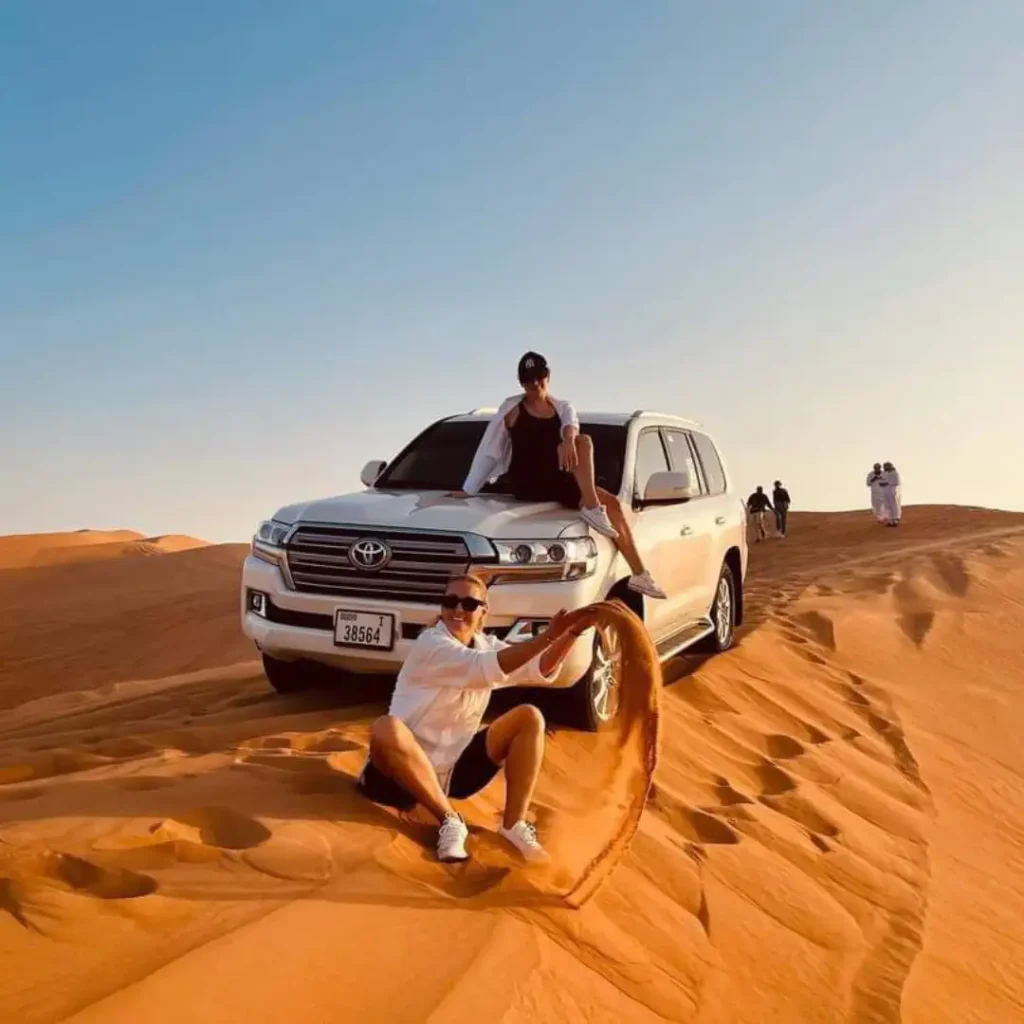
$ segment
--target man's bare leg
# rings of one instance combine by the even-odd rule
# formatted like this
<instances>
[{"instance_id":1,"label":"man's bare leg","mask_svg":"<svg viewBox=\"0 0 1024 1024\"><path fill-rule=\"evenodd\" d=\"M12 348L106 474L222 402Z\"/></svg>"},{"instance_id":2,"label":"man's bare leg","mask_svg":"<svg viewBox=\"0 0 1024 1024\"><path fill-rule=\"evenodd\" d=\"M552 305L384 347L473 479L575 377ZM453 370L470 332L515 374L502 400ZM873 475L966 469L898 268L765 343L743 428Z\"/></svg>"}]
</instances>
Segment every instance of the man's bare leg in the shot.
<instances>
[{"instance_id":1,"label":"man's bare leg","mask_svg":"<svg viewBox=\"0 0 1024 1024\"><path fill-rule=\"evenodd\" d=\"M534 792L544 754L544 718L540 711L532 705L521 705L500 716L490 725L486 737L487 755L493 762L504 766L507 794L502 826L509 828L524 818Z\"/></svg>"},{"instance_id":2,"label":"man's bare leg","mask_svg":"<svg viewBox=\"0 0 1024 1024\"><path fill-rule=\"evenodd\" d=\"M447 816L455 813L440 784L434 769L426 754L404 722L394 716L383 715L374 722L370 730L370 760L379 771L401 785L441 823Z\"/></svg>"}]
</instances>

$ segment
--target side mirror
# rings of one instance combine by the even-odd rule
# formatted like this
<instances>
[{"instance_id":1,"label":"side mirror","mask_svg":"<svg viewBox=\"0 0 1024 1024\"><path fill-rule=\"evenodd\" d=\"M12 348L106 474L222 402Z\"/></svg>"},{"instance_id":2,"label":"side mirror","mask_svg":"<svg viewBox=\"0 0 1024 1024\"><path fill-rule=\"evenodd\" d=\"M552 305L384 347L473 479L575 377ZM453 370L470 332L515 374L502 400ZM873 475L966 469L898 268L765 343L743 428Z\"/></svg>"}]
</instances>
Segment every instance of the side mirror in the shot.
<instances>
[{"instance_id":1,"label":"side mirror","mask_svg":"<svg viewBox=\"0 0 1024 1024\"><path fill-rule=\"evenodd\" d=\"M685 501L695 496L693 484L689 473L685 471L660 471L652 474L648 480L642 499L645 503L652 502L658 502Z\"/></svg>"},{"instance_id":2,"label":"side mirror","mask_svg":"<svg viewBox=\"0 0 1024 1024\"><path fill-rule=\"evenodd\" d=\"M380 476L388 463L382 460L370 460L363 468L360 475L360 479L364 486L368 487L372 487Z\"/></svg>"}]
</instances>

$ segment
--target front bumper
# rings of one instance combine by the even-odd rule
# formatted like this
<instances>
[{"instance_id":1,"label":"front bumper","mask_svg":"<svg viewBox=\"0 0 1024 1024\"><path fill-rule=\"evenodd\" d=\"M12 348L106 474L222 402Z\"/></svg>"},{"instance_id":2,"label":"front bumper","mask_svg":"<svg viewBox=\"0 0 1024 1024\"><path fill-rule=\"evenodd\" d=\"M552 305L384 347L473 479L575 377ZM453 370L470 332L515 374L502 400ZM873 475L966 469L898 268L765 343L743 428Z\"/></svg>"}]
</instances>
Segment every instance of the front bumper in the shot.
<instances>
[{"instance_id":1,"label":"front bumper","mask_svg":"<svg viewBox=\"0 0 1024 1024\"><path fill-rule=\"evenodd\" d=\"M389 675L397 674L421 629L436 623L440 609L432 605L305 593L289 589L279 568L249 554L243 566L240 606L242 630L265 653L283 660L307 659L353 672ZM522 621L547 622L559 609L578 607L600 598L598 576L576 581L499 585L490 590L491 611L485 627L501 637ZM395 643L389 652L337 646L334 641L334 620L337 609L393 614L395 618ZM593 649L593 632L584 633L565 660L553 687L564 688L576 683L589 668ZM260 615L249 606L252 591L265 595L269 602L268 614ZM284 622L272 621L274 617L288 619Z\"/></svg>"}]
</instances>

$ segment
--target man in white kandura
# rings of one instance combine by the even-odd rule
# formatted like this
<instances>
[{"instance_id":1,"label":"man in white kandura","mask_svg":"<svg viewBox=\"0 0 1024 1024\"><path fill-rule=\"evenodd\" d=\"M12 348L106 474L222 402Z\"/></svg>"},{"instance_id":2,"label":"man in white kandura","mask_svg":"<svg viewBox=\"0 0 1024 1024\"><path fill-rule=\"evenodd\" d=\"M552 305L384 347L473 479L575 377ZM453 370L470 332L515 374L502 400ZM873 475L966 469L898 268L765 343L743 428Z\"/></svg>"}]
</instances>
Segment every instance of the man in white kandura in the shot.
<instances>
[{"instance_id":1,"label":"man in white kandura","mask_svg":"<svg viewBox=\"0 0 1024 1024\"><path fill-rule=\"evenodd\" d=\"M886 522L888 526L896 527L900 525L902 515L901 494L901 482L899 474L892 462L885 462L883 466L883 496Z\"/></svg>"},{"instance_id":2,"label":"man in white kandura","mask_svg":"<svg viewBox=\"0 0 1024 1024\"><path fill-rule=\"evenodd\" d=\"M388 714L377 719L371 726L369 756L357 786L370 800L406 811L420 804L438 821L437 857L442 861L466 861L467 826L450 802L466 798L481 790L503 769L507 791L503 820L497 832L531 862L548 859L526 814L535 788L544 753L544 718L533 705L521 705L496 718L487 728L479 728L493 690L501 686L550 684L579 634L595 625L597 612L591 607L556 615L545 632L527 641L510 645L482 632L487 610L487 589L482 579L471 575L453 577L442 600L440 622L420 633L400 671Z\"/></svg>"},{"instance_id":3,"label":"man in white kandura","mask_svg":"<svg viewBox=\"0 0 1024 1024\"><path fill-rule=\"evenodd\" d=\"M882 465L876 462L867 476L866 483L870 490L872 512L879 523L886 524L886 512L885 483Z\"/></svg>"}]
</instances>

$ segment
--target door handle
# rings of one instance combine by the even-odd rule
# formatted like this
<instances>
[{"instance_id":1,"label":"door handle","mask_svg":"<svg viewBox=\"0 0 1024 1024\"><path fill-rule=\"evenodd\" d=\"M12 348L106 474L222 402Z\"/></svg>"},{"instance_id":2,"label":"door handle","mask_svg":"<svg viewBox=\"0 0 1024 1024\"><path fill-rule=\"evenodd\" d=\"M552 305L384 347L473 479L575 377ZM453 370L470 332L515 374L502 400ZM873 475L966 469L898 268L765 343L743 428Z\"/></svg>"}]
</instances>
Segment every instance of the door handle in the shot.
<instances>
[{"instance_id":1,"label":"door handle","mask_svg":"<svg viewBox=\"0 0 1024 1024\"><path fill-rule=\"evenodd\" d=\"M726 521L726 516L717 516L715 520L716 525L725 525Z\"/></svg>"},{"instance_id":2,"label":"door handle","mask_svg":"<svg viewBox=\"0 0 1024 1024\"><path fill-rule=\"evenodd\" d=\"M691 526L687 525L681 528L680 533L681 536L688 536L692 534L693 530Z\"/></svg>"}]
</instances>

